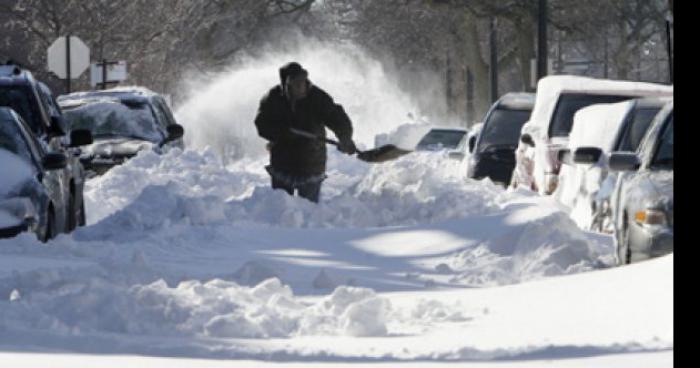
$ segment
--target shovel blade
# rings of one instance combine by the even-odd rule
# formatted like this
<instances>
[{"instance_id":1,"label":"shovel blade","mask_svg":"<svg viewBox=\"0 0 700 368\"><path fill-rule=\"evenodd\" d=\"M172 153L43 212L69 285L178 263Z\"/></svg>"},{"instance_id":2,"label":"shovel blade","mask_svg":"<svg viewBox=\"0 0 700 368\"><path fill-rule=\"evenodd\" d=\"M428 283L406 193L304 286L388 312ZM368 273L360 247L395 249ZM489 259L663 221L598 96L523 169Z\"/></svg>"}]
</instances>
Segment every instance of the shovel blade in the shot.
<instances>
[{"instance_id":1,"label":"shovel blade","mask_svg":"<svg viewBox=\"0 0 700 368\"><path fill-rule=\"evenodd\" d=\"M397 147L391 144L387 144L367 151L362 151L358 152L357 157L359 159L366 162L377 163L393 160L413 151L405 150Z\"/></svg>"}]
</instances>

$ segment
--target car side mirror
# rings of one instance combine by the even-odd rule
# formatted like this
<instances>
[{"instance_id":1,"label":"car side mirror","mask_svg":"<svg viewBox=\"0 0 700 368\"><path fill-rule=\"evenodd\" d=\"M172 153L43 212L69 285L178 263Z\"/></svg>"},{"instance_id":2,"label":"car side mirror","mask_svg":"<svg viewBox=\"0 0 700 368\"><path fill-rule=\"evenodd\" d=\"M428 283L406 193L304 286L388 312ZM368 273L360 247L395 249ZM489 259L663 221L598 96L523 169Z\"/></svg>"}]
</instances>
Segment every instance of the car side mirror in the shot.
<instances>
[{"instance_id":1,"label":"car side mirror","mask_svg":"<svg viewBox=\"0 0 700 368\"><path fill-rule=\"evenodd\" d=\"M452 151L448 153L448 157L451 159L457 160L460 161L464 159L466 155L462 152L456 151Z\"/></svg>"},{"instance_id":2,"label":"car side mirror","mask_svg":"<svg viewBox=\"0 0 700 368\"><path fill-rule=\"evenodd\" d=\"M469 138L468 144L469 152L472 154L475 148L476 141L476 137L474 136L473 136Z\"/></svg>"},{"instance_id":3,"label":"car side mirror","mask_svg":"<svg viewBox=\"0 0 700 368\"><path fill-rule=\"evenodd\" d=\"M569 165L573 165L572 159L571 157L571 153L570 149L566 148L562 149L560 149L557 154L558 161L562 163L563 164Z\"/></svg>"},{"instance_id":4,"label":"car side mirror","mask_svg":"<svg viewBox=\"0 0 700 368\"><path fill-rule=\"evenodd\" d=\"M625 152L613 152L610 156L608 163L610 170L615 171L635 171L639 168L641 164L639 158L635 153Z\"/></svg>"},{"instance_id":5,"label":"car side mirror","mask_svg":"<svg viewBox=\"0 0 700 368\"><path fill-rule=\"evenodd\" d=\"M594 164L598 162L602 154L602 150L597 147L578 147L574 152L573 158L573 162L579 164Z\"/></svg>"},{"instance_id":6,"label":"car side mirror","mask_svg":"<svg viewBox=\"0 0 700 368\"><path fill-rule=\"evenodd\" d=\"M532 147L535 147L535 143L531 135L526 133L521 136L521 142Z\"/></svg>"},{"instance_id":7,"label":"car side mirror","mask_svg":"<svg viewBox=\"0 0 700 368\"><path fill-rule=\"evenodd\" d=\"M47 153L42 160L42 165L45 170L57 170L65 168L68 160L66 156L62 153Z\"/></svg>"},{"instance_id":8,"label":"car side mirror","mask_svg":"<svg viewBox=\"0 0 700 368\"><path fill-rule=\"evenodd\" d=\"M181 125L177 124L172 124L168 126L167 125L167 130L168 136L166 140L167 141L173 141L182 138L184 134L184 129Z\"/></svg>"},{"instance_id":9,"label":"car side mirror","mask_svg":"<svg viewBox=\"0 0 700 368\"><path fill-rule=\"evenodd\" d=\"M78 129L71 131L70 138L70 143L69 147L77 147L91 144L93 143L93 139L92 135L90 131L86 129Z\"/></svg>"},{"instance_id":10,"label":"car side mirror","mask_svg":"<svg viewBox=\"0 0 700 368\"><path fill-rule=\"evenodd\" d=\"M50 121L50 126L48 132L50 137L62 136L66 134L65 120L59 116L51 116Z\"/></svg>"}]
</instances>

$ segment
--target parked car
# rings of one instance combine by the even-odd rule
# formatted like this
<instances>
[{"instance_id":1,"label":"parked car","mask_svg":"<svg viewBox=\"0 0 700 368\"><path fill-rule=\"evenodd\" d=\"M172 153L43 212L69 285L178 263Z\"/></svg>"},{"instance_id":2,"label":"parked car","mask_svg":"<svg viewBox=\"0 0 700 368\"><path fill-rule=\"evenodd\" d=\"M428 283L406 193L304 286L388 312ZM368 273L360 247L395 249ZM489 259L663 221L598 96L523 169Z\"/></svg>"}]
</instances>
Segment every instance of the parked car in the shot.
<instances>
[{"instance_id":1,"label":"parked car","mask_svg":"<svg viewBox=\"0 0 700 368\"><path fill-rule=\"evenodd\" d=\"M0 159L3 169L3 175L0 179L0 238L13 237L24 231L33 231L41 241L47 241L52 238L59 232L60 214L65 212L67 204L64 202L61 171L67 166L68 157L62 152L47 153L30 129L15 111L6 107L0 107Z\"/></svg>"},{"instance_id":2,"label":"parked car","mask_svg":"<svg viewBox=\"0 0 700 368\"><path fill-rule=\"evenodd\" d=\"M581 109L575 114L573 127L569 137L568 147L560 151L560 160L563 164L559 176L559 184L553 194L556 199L569 208L572 219L583 229L612 233L613 229L610 207L610 198L619 173L610 171L607 164L608 158L613 151L635 152L654 117L671 98L641 98L613 104L598 104Z\"/></svg>"},{"instance_id":3,"label":"parked car","mask_svg":"<svg viewBox=\"0 0 700 368\"><path fill-rule=\"evenodd\" d=\"M43 83L35 79L31 72L16 65L0 65L0 106L10 107L20 116L43 146L44 151L64 154L68 160L67 165L56 174L60 178L61 196L61 205L56 207L56 220L58 231L63 232L69 232L79 225L84 225L86 217L84 206L83 194L85 179L85 173L77 155L79 146L92 143L92 138L88 130L71 130L66 124L61 110L58 106L49 88Z\"/></svg>"},{"instance_id":4,"label":"parked car","mask_svg":"<svg viewBox=\"0 0 700 368\"><path fill-rule=\"evenodd\" d=\"M535 104L530 118L522 127L520 140L516 153L516 163L511 182L511 187L524 187L545 194L551 194L556 189L561 163L558 158L558 152L567 146L569 133L572 127L574 114L580 109L594 104L619 102L633 98L651 96L672 96L674 87L651 83L606 80L575 76L550 76L541 79L538 84Z\"/></svg>"},{"instance_id":5,"label":"parked car","mask_svg":"<svg viewBox=\"0 0 700 368\"><path fill-rule=\"evenodd\" d=\"M416 151L438 151L440 150L455 151L465 139L467 134L467 130L462 128L433 128L426 133L418 143L415 148Z\"/></svg>"},{"instance_id":6,"label":"parked car","mask_svg":"<svg viewBox=\"0 0 700 368\"><path fill-rule=\"evenodd\" d=\"M507 186L510 182L512 173L515 166L515 153L520 135L520 130L529 117L535 102L535 95L531 93L507 93L494 103L487 113L479 134L468 139L469 158L467 168L467 177L477 179L488 177L493 181Z\"/></svg>"},{"instance_id":7,"label":"parked car","mask_svg":"<svg viewBox=\"0 0 700 368\"><path fill-rule=\"evenodd\" d=\"M94 140L92 144L83 148L80 159L91 175L100 175L117 165L121 164L143 150L154 150L159 151L165 146L184 147L182 137L184 132L182 126L178 125L164 98L155 92L139 87L131 87L99 91L81 92L60 96L58 102L64 111L67 121L73 129L87 129L91 131Z\"/></svg>"},{"instance_id":8,"label":"parked car","mask_svg":"<svg viewBox=\"0 0 700 368\"><path fill-rule=\"evenodd\" d=\"M636 153L624 152L613 152L610 156L608 164L611 170L622 171L612 196L612 210L614 221L614 236L616 243L618 264L626 264L673 252L673 146L674 136L673 102L669 102L657 115L646 133Z\"/></svg>"}]
</instances>

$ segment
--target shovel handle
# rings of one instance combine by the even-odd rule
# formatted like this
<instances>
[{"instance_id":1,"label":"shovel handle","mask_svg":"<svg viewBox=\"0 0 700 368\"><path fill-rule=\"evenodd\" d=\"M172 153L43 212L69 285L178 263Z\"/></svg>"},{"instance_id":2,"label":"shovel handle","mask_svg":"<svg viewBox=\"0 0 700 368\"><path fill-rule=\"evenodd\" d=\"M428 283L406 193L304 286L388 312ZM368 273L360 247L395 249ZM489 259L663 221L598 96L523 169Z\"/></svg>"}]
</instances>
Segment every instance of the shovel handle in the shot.
<instances>
[{"instance_id":1,"label":"shovel handle","mask_svg":"<svg viewBox=\"0 0 700 368\"><path fill-rule=\"evenodd\" d=\"M318 136L309 132L293 128L290 128L290 132L291 132L297 135L312 139L318 140L330 144L337 146L339 146L339 142L335 141L335 140L323 137Z\"/></svg>"}]
</instances>

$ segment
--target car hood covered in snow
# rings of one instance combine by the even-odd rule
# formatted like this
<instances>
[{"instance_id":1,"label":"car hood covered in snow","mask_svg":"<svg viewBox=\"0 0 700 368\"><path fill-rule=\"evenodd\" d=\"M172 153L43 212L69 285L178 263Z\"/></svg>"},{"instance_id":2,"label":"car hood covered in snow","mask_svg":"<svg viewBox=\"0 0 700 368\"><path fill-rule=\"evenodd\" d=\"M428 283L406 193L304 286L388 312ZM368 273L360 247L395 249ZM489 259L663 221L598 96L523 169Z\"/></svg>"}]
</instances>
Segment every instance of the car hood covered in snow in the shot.
<instances>
[{"instance_id":1,"label":"car hood covered in snow","mask_svg":"<svg viewBox=\"0 0 700 368\"><path fill-rule=\"evenodd\" d=\"M155 144L147 140L135 138L117 137L112 138L99 138L94 140L93 144L86 146L82 148L83 156L96 157L129 157L134 156L140 151L152 149L155 145Z\"/></svg>"}]
</instances>

